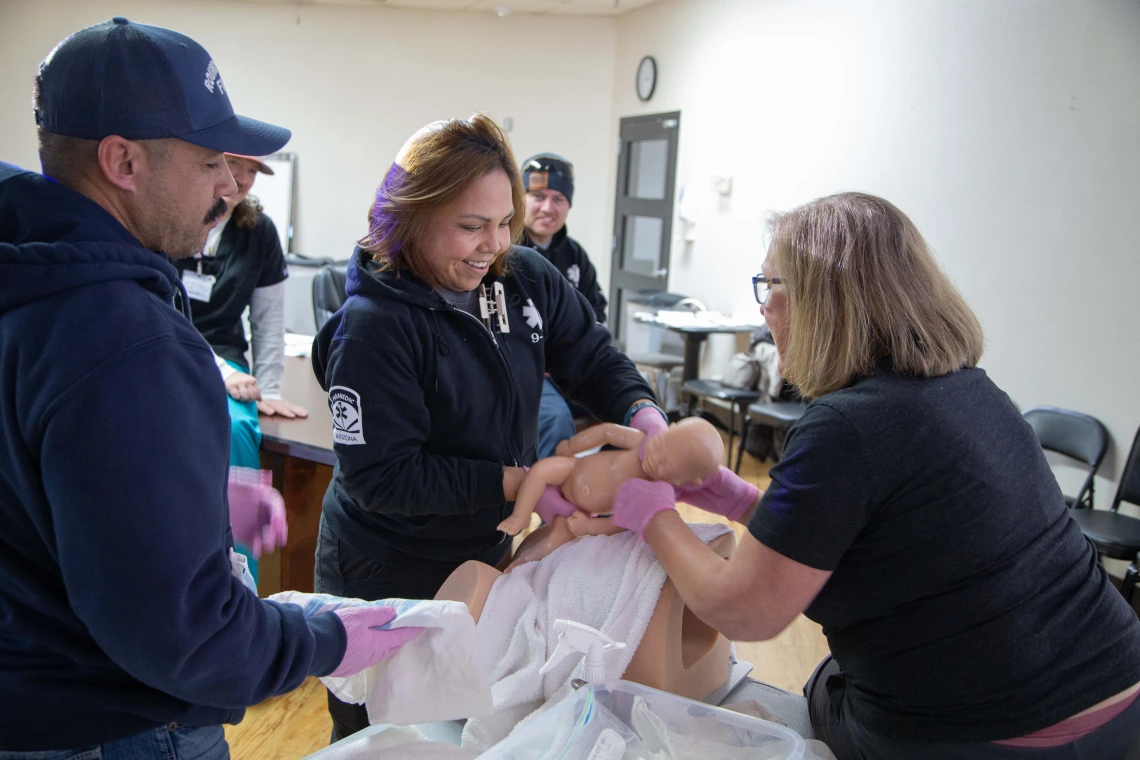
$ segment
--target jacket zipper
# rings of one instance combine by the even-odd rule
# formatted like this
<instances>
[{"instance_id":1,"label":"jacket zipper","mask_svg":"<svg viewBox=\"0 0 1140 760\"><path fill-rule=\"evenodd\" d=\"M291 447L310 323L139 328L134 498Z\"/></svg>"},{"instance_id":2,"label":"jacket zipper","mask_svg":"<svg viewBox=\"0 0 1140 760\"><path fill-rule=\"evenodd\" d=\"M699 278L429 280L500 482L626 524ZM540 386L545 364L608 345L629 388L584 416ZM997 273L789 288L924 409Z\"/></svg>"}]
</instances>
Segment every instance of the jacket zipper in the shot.
<instances>
[{"instance_id":1,"label":"jacket zipper","mask_svg":"<svg viewBox=\"0 0 1140 760\"><path fill-rule=\"evenodd\" d=\"M493 332L480 320L464 310L448 306L449 310L469 318L476 322L484 333L490 337L508 380L509 399L512 418L516 404L514 380L509 365ZM513 466L519 467L518 458L511 445L508 426L508 433L504 439L508 453L511 457Z\"/></svg>"}]
</instances>

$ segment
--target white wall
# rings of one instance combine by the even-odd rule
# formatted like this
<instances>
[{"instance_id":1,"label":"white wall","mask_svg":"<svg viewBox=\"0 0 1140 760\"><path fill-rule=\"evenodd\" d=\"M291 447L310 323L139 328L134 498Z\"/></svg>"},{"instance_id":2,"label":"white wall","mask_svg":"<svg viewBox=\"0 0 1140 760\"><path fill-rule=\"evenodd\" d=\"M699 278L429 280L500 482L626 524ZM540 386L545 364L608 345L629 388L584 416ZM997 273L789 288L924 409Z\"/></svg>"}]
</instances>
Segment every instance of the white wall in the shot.
<instances>
[{"instance_id":1,"label":"white wall","mask_svg":"<svg viewBox=\"0 0 1140 760\"><path fill-rule=\"evenodd\" d=\"M747 278L760 268L765 214L832 192L854 188L884 195L911 215L981 318L989 341L983 365L1023 408L1046 403L1084 410L1106 421L1117 443L1098 488L1104 504L1140 418L1140 332L1136 290L1140 269L1140 5L1132 0L667 0L615 19L420 12L358 7L288 6L196 0L1 0L0 5L0 159L36 166L29 84L39 61L66 33L117 14L179 29L201 41L218 61L239 112L291 126L299 159L297 251L343 257L364 230L364 215L384 171L407 135L429 120L481 110L516 121L512 137L518 157L550 149L574 160L579 182L569 226L589 250L607 286L618 116L682 110L678 184L698 195L702 219L696 243L674 242L670 286L724 310L753 307ZM658 58L658 91L648 105L635 99L632 78L644 54ZM723 201L711 193L711 176L732 176L735 192ZM717 371L733 341L715 339L706 371ZM544 45L558 55L535 54Z\"/></svg>"},{"instance_id":2,"label":"white wall","mask_svg":"<svg viewBox=\"0 0 1140 760\"><path fill-rule=\"evenodd\" d=\"M237 112L292 128L294 137L286 149L298 154L298 197L295 251L346 259L355 240L366 232L366 214L377 186L405 138L428 121L485 111L497 119L513 117L512 141L518 160L540 151L554 151L574 161L577 181L575 203L569 221L573 234L590 250L609 250L609 214L605 205L610 159L616 21L611 18L512 16L501 20L492 14L405 11L379 8L257 4L203 0L0 0L0 159L38 169L30 85L40 60L67 34L115 15L179 30L203 44L218 64Z\"/></svg>"},{"instance_id":3,"label":"white wall","mask_svg":"<svg viewBox=\"0 0 1140 760\"><path fill-rule=\"evenodd\" d=\"M674 242L669 285L724 310L754 305L748 279L763 261L765 215L832 192L855 189L883 195L910 214L976 312L988 334L983 366L1023 409L1045 403L1086 411L1106 422L1116 442L1098 486L1098 504L1107 507L1124 457L1140 422L1140 309L1136 295L1140 274L1140 4L1133 0L855 0L842 1L668 0L620 17L614 103L615 118L681 109L678 184L702 193L703 221L696 243ZM632 85L638 60L647 53L657 57L659 89L648 105L637 101ZM722 206L708 188L713 175L733 176L734 193ZM723 340L705 368L717 371L727 349Z\"/></svg>"}]
</instances>

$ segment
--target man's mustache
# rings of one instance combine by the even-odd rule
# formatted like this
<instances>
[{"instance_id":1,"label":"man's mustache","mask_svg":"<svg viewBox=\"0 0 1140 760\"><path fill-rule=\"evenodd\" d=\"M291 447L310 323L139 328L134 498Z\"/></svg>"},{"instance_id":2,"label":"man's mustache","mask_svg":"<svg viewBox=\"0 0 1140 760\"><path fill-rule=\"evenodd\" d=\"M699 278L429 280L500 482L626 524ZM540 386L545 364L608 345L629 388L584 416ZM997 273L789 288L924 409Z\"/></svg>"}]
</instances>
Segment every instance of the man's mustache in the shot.
<instances>
[{"instance_id":1,"label":"man's mustache","mask_svg":"<svg viewBox=\"0 0 1140 760\"><path fill-rule=\"evenodd\" d=\"M213 223L222 217L227 212L227 206L223 198L218 198L205 217L204 224L208 225Z\"/></svg>"}]
</instances>

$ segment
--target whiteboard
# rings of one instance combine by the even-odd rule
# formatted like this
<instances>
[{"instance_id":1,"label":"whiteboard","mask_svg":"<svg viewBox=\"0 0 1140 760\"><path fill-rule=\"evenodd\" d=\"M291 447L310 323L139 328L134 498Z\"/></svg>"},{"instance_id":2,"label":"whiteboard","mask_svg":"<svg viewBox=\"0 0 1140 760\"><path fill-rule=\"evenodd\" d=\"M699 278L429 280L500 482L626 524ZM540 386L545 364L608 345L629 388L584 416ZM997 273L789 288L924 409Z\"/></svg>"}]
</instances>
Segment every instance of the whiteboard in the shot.
<instances>
[{"instance_id":1,"label":"whiteboard","mask_svg":"<svg viewBox=\"0 0 1140 760\"><path fill-rule=\"evenodd\" d=\"M292 253L294 189L296 153L278 153L261 160L274 171L275 175L258 174L250 194L257 198L263 208L263 212L271 218L277 230L283 251L287 253Z\"/></svg>"}]
</instances>

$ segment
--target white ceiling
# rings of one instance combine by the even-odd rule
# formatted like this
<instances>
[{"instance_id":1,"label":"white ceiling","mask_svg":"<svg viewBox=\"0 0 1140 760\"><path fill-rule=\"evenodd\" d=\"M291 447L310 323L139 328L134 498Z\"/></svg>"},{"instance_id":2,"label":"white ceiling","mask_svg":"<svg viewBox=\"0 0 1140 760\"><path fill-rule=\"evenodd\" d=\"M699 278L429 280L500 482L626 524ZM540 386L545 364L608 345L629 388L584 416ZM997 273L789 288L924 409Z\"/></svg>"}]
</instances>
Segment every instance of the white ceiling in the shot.
<instances>
[{"instance_id":1,"label":"white ceiling","mask_svg":"<svg viewBox=\"0 0 1140 760\"><path fill-rule=\"evenodd\" d=\"M645 6L660 0L241 0L245 2L255 2L312 5L342 5L365 6L422 10L440 10L495 13L500 7L509 7L513 13L595 16L615 16Z\"/></svg>"}]
</instances>

